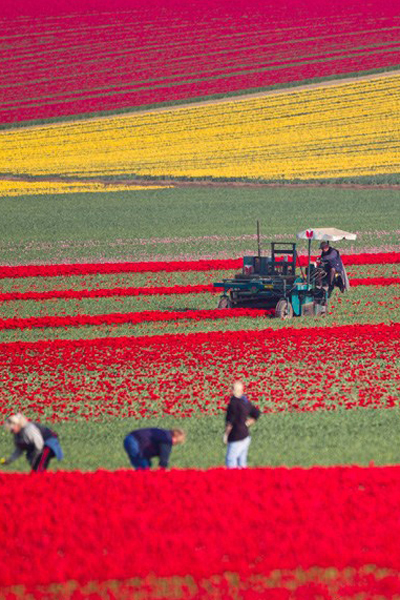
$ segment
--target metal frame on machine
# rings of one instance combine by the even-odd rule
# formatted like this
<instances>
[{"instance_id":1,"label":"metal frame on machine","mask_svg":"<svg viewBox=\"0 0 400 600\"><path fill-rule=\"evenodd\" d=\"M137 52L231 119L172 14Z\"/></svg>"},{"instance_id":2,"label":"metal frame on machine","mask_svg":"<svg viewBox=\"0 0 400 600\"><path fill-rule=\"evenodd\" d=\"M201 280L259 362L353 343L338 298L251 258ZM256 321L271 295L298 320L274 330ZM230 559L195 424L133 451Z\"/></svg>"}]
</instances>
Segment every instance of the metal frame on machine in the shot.
<instances>
[{"instance_id":1,"label":"metal frame on machine","mask_svg":"<svg viewBox=\"0 0 400 600\"><path fill-rule=\"evenodd\" d=\"M275 256L279 256L283 255L292 256L292 262L284 261L286 273L283 273L283 275L287 275L296 276L297 251L297 247L296 243L284 242L271 242L271 255L272 267L275 273L276 267L282 266L282 261L276 261ZM292 249L279 249L279 246L290 246Z\"/></svg>"}]
</instances>

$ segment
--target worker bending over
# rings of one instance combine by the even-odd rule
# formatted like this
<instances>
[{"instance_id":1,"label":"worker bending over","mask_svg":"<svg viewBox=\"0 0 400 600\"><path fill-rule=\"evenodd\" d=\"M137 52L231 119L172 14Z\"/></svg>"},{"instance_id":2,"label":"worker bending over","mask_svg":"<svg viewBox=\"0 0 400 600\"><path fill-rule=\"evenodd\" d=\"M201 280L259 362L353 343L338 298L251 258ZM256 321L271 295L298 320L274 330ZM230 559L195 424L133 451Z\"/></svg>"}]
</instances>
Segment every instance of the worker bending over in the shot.
<instances>
[{"instance_id":1,"label":"worker bending over","mask_svg":"<svg viewBox=\"0 0 400 600\"><path fill-rule=\"evenodd\" d=\"M6 429L13 434L15 447L13 454L7 459L4 458L0 459L0 464L8 465L18 459L24 452L33 472L44 472L48 467L51 459L55 457L61 461L63 457L63 453L56 433L43 425L29 421L23 414L19 413L7 418L5 424Z\"/></svg>"},{"instance_id":2,"label":"worker bending over","mask_svg":"<svg viewBox=\"0 0 400 600\"><path fill-rule=\"evenodd\" d=\"M148 469L151 467L151 458L159 457L159 466L162 468L167 468L171 451L173 445L182 444L185 440L185 433L180 429L167 430L155 428L146 428L132 431L124 438L124 448L127 453L132 466L137 470Z\"/></svg>"}]
</instances>

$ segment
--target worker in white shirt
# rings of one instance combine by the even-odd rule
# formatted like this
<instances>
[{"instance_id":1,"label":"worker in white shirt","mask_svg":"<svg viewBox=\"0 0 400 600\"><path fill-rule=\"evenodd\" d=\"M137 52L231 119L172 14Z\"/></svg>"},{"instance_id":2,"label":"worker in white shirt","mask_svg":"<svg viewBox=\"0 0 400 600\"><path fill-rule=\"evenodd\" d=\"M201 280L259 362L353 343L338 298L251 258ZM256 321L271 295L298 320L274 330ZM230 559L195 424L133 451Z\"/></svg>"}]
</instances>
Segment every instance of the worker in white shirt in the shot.
<instances>
[{"instance_id":1,"label":"worker in white shirt","mask_svg":"<svg viewBox=\"0 0 400 600\"><path fill-rule=\"evenodd\" d=\"M15 449L9 458L0 458L0 464L5 465L9 465L25 453L33 472L42 472L47 469L52 458L56 457L60 461L63 457L63 453L56 433L43 425L29 421L23 414L19 413L6 418L5 428L13 434Z\"/></svg>"}]
</instances>

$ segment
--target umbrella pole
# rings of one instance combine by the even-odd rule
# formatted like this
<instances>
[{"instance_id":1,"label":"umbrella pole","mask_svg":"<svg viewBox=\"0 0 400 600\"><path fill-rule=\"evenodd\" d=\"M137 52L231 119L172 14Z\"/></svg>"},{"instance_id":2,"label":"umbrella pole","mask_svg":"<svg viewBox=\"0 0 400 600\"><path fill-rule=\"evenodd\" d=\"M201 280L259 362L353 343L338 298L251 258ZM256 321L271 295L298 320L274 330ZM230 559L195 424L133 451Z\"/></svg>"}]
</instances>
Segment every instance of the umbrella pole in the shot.
<instances>
[{"instance_id":1,"label":"umbrella pole","mask_svg":"<svg viewBox=\"0 0 400 600\"><path fill-rule=\"evenodd\" d=\"M307 285L310 285L310 271L311 253L311 239L308 239L308 260L307 279Z\"/></svg>"}]
</instances>

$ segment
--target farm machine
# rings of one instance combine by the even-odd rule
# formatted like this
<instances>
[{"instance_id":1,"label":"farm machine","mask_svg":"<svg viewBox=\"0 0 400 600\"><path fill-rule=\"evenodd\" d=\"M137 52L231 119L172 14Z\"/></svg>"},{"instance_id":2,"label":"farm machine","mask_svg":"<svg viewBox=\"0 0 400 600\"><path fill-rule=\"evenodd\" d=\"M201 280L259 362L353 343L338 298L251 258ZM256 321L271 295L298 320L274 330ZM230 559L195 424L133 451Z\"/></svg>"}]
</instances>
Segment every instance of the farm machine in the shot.
<instances>
[{"instance_id":1,"label":"farm machine","mask_svg":"<svg viewBox=\"0 0 400 600\"><path fill-rule=\"evenodd\" d=\"M275 309L275 317L282 319L290 319L294 316L325 316L331 291L322 281L323 274L320 267L311 261L311 245L313 240L323 241L356 240L356 234L343 231L334 228L318 229L308 229L297 234L297 239L304 239L308 241L308 252L306 264L301 267L297 251L297 244L293 242L271 242L271 251L269 256L264 256L261 250L259 221L257 224L258 251L256 255L243 257L243 270L232 278L213 283L214 287L221 289L223 294L219 297L218 308L249 307L271 309Z\"/></svg>"}]
</instances>

